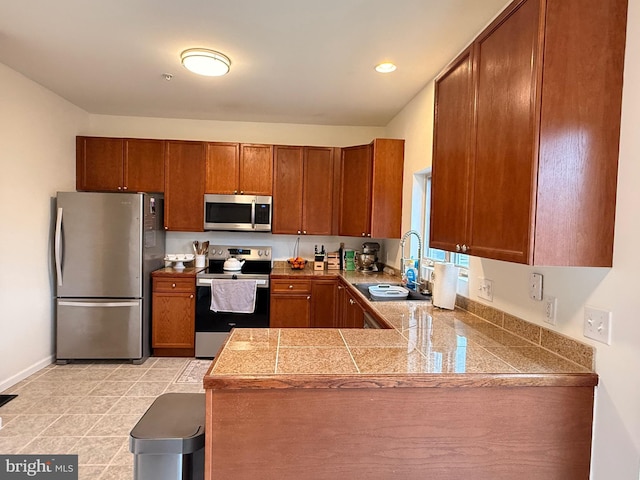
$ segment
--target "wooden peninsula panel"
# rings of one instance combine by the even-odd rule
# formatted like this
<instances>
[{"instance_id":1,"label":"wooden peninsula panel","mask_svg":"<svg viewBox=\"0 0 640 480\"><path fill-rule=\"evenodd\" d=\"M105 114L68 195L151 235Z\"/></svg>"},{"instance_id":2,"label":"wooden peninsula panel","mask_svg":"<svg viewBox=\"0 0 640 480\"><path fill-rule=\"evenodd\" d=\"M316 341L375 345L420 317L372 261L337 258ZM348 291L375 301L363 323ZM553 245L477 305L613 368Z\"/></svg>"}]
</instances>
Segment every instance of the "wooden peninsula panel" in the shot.
<instances>
[{"instance_id":1,"label":"wooden peninsula panel","mask_svg":"<svg viewBox=\"0 0 640 480\"><path fill-rule=\"evenodd\" d=\"M221 478L246 479L315 479L360 478L386 480L390 478L456 480L469 477L475 480L552 479L589 479L593 387L483 387L477 388L408 388L217 390L207 390L206 478L212 480Z\"/></svg>"}]
</instances>

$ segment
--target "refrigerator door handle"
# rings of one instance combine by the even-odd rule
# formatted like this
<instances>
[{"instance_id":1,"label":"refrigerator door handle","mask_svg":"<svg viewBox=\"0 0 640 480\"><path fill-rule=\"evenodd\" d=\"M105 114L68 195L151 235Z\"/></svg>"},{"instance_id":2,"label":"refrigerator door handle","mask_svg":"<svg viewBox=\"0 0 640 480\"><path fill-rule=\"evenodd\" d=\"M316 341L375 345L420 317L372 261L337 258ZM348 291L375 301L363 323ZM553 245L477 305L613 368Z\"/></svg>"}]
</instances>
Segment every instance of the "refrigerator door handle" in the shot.
<instances>
[{"instance_id":1,"label":"refrigerator door handle","mask_svg":"<svg viewBox=\"0 0 640 480\"><path fill-rule=\"evenodd\" d=\"M55 230L54 250L55 260L57 279L57 285L61 287L63 283L62 270L62 226L63 208L57 208L57 214Z\"/></svg>"},{"instance_id":2,"label":"refrigerator door handle","mask_svg":"<svg viewBox=\"0 0 640 480\"><path fill-rule=\"evenodd\" d=\"M101 308L108 307L130 307L139 306L140 302L138 301L107 302L87 302L65 301L59 301L58 305L62 306L79 307L97 307Z\"/></svg>"}]
</instances>

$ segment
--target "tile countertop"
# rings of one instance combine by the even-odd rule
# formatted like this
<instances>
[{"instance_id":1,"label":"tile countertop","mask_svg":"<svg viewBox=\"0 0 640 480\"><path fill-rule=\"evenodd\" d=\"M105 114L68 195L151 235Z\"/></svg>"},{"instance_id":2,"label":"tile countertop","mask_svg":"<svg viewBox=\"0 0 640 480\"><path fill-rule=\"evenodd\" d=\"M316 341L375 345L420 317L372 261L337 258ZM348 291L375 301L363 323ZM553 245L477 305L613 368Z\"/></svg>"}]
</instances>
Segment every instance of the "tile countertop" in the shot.
<instances>
[{"instance_id":1,"label":"tile countertop","mask_svg":"<svg viewBox=\"0 0 640 480\"><path fill-rule=\"evenodd\" d=\"M393 329L374 330L356 329L235 329L232 333L204 379L204 388L336 388L514 386L558 385L567 386L595 386L599 378L592 371L470 313L460 309L452 311L439 309L427 301L369 302L370 308L380 314ZM385 281L398 281L397 277L384 274L365 274L358 272L297 270L274 269L272 277L310 275L314 276L340 275L350 283Z\"/></svg>"}]
</instances>

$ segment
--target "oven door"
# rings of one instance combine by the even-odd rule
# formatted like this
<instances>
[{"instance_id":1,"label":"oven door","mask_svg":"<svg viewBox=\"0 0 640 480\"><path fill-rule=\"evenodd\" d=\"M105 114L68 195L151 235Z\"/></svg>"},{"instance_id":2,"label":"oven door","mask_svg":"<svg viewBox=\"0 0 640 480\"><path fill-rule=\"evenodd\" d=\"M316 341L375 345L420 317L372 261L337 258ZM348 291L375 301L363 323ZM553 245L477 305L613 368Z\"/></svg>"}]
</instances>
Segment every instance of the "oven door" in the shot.
<instances>
[{"instance_id":1,"label":"oven door","mask_svg":"<svg viewBox=\"0 0 640 480\"><path fill-rule=\"evenodd\" d=\"M270 292L268 279L262 284L259 283L256 293L256 303L254 312L249 314L236 313L214 312L210 309L211 303L211 290L210 286L198 285L196 293L196 323L195 328L196 332L230 332L232 328L269 328L269 302Z\"/></svg>"}]
</instances>

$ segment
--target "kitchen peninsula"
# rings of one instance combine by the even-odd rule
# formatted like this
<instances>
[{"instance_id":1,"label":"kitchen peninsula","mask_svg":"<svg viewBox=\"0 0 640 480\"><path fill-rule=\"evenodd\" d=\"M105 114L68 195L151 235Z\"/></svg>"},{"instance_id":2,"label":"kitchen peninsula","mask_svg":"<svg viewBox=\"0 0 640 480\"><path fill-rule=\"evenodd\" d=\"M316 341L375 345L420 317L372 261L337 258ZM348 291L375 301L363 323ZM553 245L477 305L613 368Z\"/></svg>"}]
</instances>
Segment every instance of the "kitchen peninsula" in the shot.
<instances>
[{"instance_id":1,"label":"kitchen peninsula","mask_svg":"<svg viewBox=\"0 0 640 480\"><path fill-rule=\"evenodd\" d=\"M433 308L429 302L394 301L368 303L393 329L235 329L204 379L207 406L206 464L207 478L317 479L354 478L381 479L399 478L478 479L588 479L589 473L593 401L597 376L592 370L592 352L570 359L552 353L549 344L536 343L532 336L544 341L545 330L509 316L490 315L485 319L461 309L450 311ZM365 298L352 287L352 294Z\"/></svg>"}]
</instances>

